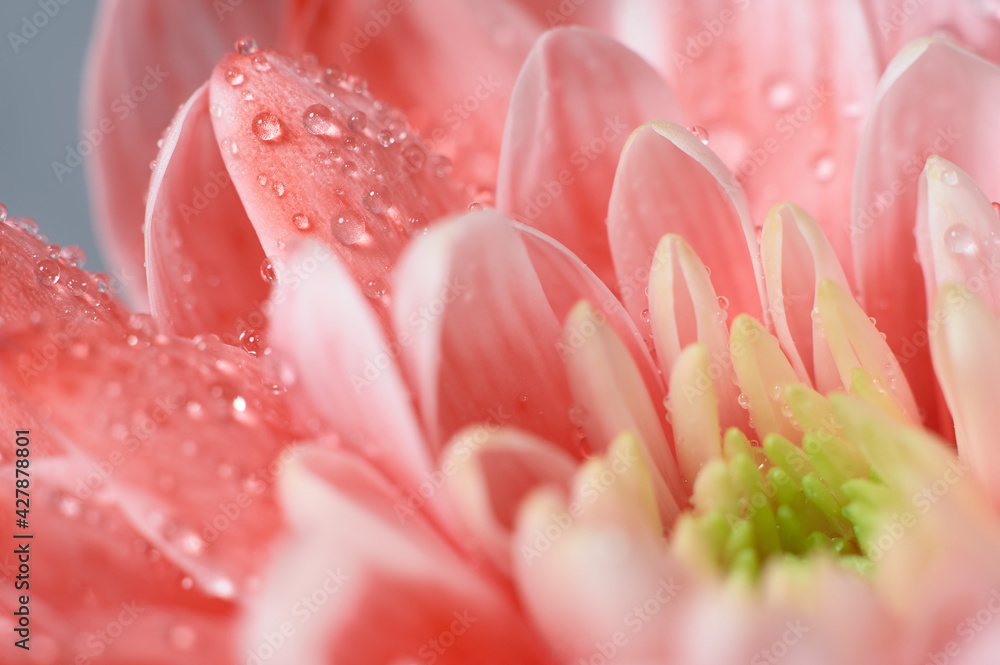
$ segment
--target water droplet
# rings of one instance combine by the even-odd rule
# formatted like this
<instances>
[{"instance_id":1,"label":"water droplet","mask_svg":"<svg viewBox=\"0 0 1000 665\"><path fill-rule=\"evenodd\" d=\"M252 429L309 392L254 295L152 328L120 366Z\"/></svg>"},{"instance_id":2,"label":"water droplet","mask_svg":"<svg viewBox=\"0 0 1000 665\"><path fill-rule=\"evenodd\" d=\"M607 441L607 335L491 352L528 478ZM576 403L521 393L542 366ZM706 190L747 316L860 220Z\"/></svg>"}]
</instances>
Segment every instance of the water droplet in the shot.
<instances>
[{"instance_id":1,"label":"water droplet","mask_svg":"<svg viewBox=\"0 0 1000 665\"><path fill-rule=\"evenodd\" d=\"M688 126L687 130L697 138L700 140L703 145L707 145L709 142L709 136L708 132L704 127L696 125Z\"/></svg>"},{"instance_id":2,"label":"water droplet","mask_svg":"<svg viewBox=\"0 0 1000 665\"><path fill-rule=\"evenodd\" d=\"M285 196L285 187L283 183L279 181L275 181L272 185L272 188L275 194L279 197Z\"/></svg>"},{"instance_id":3,"label":"water droplet","mask_svg":"<svg viewBox=\"0 0 1000 665\"><path fill-rule=\"evenodd\" d=\"M380 299L387 293L384 285L378 281L373 280L366 283L363 290L366 296L372 299Z\"/></svg>"},{"instance_id":4,"label":"water droplet","mask_svg":"<svg viewBox=\"0 0 1000 665\"><path fill-rule=\"evenodd\" d=\"M83 296L89 284L83 275L72 275L67 278L65 285L67 292L74 296Z\"/></svg>"},{"instance_id":5,"label":"water droplet","mask_svg":"<svg viewBox=\"0 0 1000 665\"><path fill-rule=\"evenodd\" d=\"M794 86L788 81L782 78L777 78L767 84L765 88L765 99L767 104L772 110L779 111L786 109L794 103L796 96L796 91Z\"/></svg>"},{"instance_id":6,"label":"water droplet","mask_svg":"<svg viewBox=\"0 0 1000 665\"><path fill-rule=\"evenodd\" d=\"M375 186L368 190L363 197L363 202L366 208L370 211L377 214L384 212L389 207L388 194L387 190L383 187L379 186Z\"/></svg>"},{"instance_id":7,"label":"water droplet","mask_svg":"<svg viewBox=\"0 0 1000 665\"><path fill-rule=\"evenodd\" d=\"M311 227L311 223L307 215L301 213L297 213L293 215L292 221L294 226L301 231L308 231Z\"/></svg>"},{"instance_id":8,"label":"water droplet","mask_svg":"<svg viewBox=\"0 0 1000 665\"><path fill-rule=\"evenodd\" d=\"M348 117L347 127L354 131L362 131L367 125L367 118L366 114L360 111L355 111Z\"/></svg>"},{"instance_id":9,"label":"water droplet","mask_svg":"<svg viewBox=\"0 0 1000 665\"><path fill-rule=\"evenodd\" d=\"M168 639L171 645L176 649L180 651L188 651L193 647L196 641L197 635L194 629L188 625L180 624L171 628L168 633ZM191 578L185 578L186 581Z\"/></svg>"},{"instance_id":10,"label":"water droplet","mask_svg":"<svg viewBox=\"0 0 1000 665\"><path fill-rule=\"evenodd\" d=\"M222 106L218 104L212 104L210 107L210 112L214 117L221 118L223 114Z\"/></svg>"},{"instance_id":11,"label":"water droplet","mask_svg":"<svg viewBox=\"0 0 1000 665\"><path fill-rule=\"evenodd\" d=\"M257 175L257 179L258 183L262 186L266 186L268 179L266 175L262 173Z\"/></svg>"},{"instance_id":12,"label":"water droplet","mask_svg":"<svg viewBox=\"0 0 1000 665\"><path fill-rule=\"evenodd\" d=\"M448 176L452 171L452 162L447 156L436 154L431 156L435 176L441 178Z\"/></svg>"},{"instance_id":13,"label":"water droplet","mask_svg":"<svg viewBox=\"0 0 1000 665\"><path fill-rule=\"evenodd\" d=\"M281 137L282 131L281 124L277 116L273 112L265 111L257 115L252 122L252 129L256 137L263 141L273 141Z\"/></svg>"},{"instance_id":14,"label":"water droplet","mask_svg":"<svg viewBox=\"0 0 1000 665\"><path fill-rule=\"evenodd\" d=\"M238 145L235 140L230 138L226 138L221 141L220 147L224 151L234 155L238 154L239 150Z\"/></svg>"},{"instance_id":15,"label":"water droplet","mask_svg":"<svg viewBox=\"0 0 1000 665\"><path fill-rule=\"evenodd\" d=\"M181 587L186 590L192 589L194 585L193 578L185 576L181 581Z\"/></svg>"},{"instance_id":16,"label":"water droplet","mask_svg":"<svg viewBox=\"0 0 1000 665\"><path fill-rule=\"evenodd\" d=\"M744 409L749 409L749 400L748 396L744 393L740 393L737 399L739 406Z\"/></svg>"},{"instance_id":17,"label":"water droplet","mask_svg":"<svg viewBox=\"0 0 1000 665\"><path fill-rule=\"evenodd\" d=\"M235 42L235 50L241 54L247 54L256 52L258 49L258 45L255 39L249 36L243 36Z\"/></svg>"},{"instance_id":18,"label":"water droplet","mask_svg":"<svg viewBox=\"0 0 1000 665\"><path fill-rule=\"evenodd\" d=\"M84 250L77 246L73 245L69 245L59 250L59 257L61 258L72 266L82 268L85 264L87 256Z\"/></svg>"},{"instance_id":19,"label":"water droplet","mask_svg":"<svg viewBox=\"0 0 1000 665\"><path fill-rule=\"evenodd\" d=\"M968 256L973 256L978 250L978 246L971 230L965 224L959 223L951 226L946 230L944 239L946 249L953 254Z\"/></svg>"},{"instance_id":20,"label":"water droplet","mask_svg":"<svg viewBox=\"0 0 1000 665\"><path fill-rule=\"evenodd\" d=\"M729 306L729 299L725 296L718 296L717 301L719 307L723 310L727 310Z\"/></svg>"},{"instance_id":21,"label":"water droplet","mask_svg":"<svg viewBox=\"0 0 1000 665\"><path fill-rule=\"evenodd\" d=\"M393 143L395 139L393 133L387 130L383 130L378 133L377 138L378 142L384 147L389 147Z\"/></svg>"},{"instance_id":22,"label":"water droplet","mask_svg":"<svg viewBox=\"0 0 1000 665\"><path fill-rule=\"evenodd\" d=\"M233 401L233 407L235 411L240 412L245 412L247 406L245 398L241 396L237 396Z\"/></svg>"},{"instance_id":23,"label":"water droplet","mask_svg":"<svg viewBox=\"0 0 1000 665\"><path fill-rule=\"evenodd\" d=\"M268 72L271 68L271 64L264 55L259 53L252 56L251 60L252 64L256 71L261 72Z\"/></svg>"},{"instance_id":24,"label":"water droplet","mask_svg":"<svg viewBox=\"0 0 1000 665\"><path fill-rule=\"evenodd\" d=\"M310 134L317 135L321 135L328 134L333 127L333 114L329 107L321 104L313 104L306 109L303 115L303 123L306 129Z\"/></svg>"},{"instance_id":25,"label":"water droplet","mask_svg":"<svg viewBox=\"0 0 1000 665\"><path fill-rule=\"evenodd\" d=\"M259 355L264 349L263 335L261 331L255 328L248 328L242 332L239 339L241 348L249 354L255 356Z\"/></svg>"},{"instance_id":26,"label":"water droplet","mask_svg":"<svg viewBox=\"0 0 1000 665\"><path fill-rule=\"evenodd\" d=\"M996 202L992 202L992 208L999 218L1000 216L1000 203ZM0 221L2 221L2 211L0 211Z\"/></svg>"},{"instance_id":27,"label":"water droplet","mask_svg":"<svg viewBox=\"0 0 1000 665\"><path fill-rule=\"evenodd\" d=\"M244 83L245 77L243 73L239 68L234 67L226 70L224 74L225 79L231 86L238 86Z\"/></svg>"},{"instance_id":28,"label":"water droplet","mask_svg":"<svg viewBox=\"0 0 1000 665\"><path fill-rule=\"evenodd\" d=\"M8 209L4 204L0 203L0 223L5 222L8 216Z\"/></svg>"},{"instance_id":29,"label":"water droplet","mask_svg":"<svg viewBox=\"0 0 1000 665\"><path fill-rule=\"evenodd\" d=\"M836 173L836 162L831 155L822 155L813 162L813 171L816 178L819 182L828 182L833 178Z\"/></svg>"},{"instance_id":30,"label":"water droplet","mask_svg":"<svg viewBox=\"0 0 1000 665\"><path fill-rule=\"evenodd\" d=\"M570 423L579 428L581 428L585 426L587 422L588 413L586 408L578 405L573 405L568 412L568 416Z\"/></svg>"},{"instance_id":31,"label":"water droplet","mask_svg":"<svg viewBox=\"0 0 1000 665\"><path fill-rule=\"evenodd\" d=\"M35 220L29 217L21 217L17 219L17 225L22 229L33 235L37 235L39 232L39 225Z\"/></svg>"},{"instance_id":32,"label":"water droplet","mask_svg":"<svg viewBox=\"0 0 1000 665\"><path fill-rule=\"evenodd\" d=\"M35 267L35 274L38 281L43 284L48 285L53 285L57 283L60 277L60 266L54 259L47 258L39 261Z\"/></svg>"},{"instance_id":33,"label":"water droplet","mask_svg":"<svg viewBox=\"0 0 1000 665\"><path fill-rule=\"evenodd\" d=\"M484 208L483 204L477 201L473 201L475 202L470 203L468 207L469 212L475 212L482 211Z\"/></svg>"},{"instance_id":34,"label":"water droplet","mask_svg":"<svg viewBox=\"0 0 1000 665\"><path fill-rule=\"evenodd\" d=\"M260 273L264 282L269 284L275 281L276 275L274 267L271 260L269 258L265 257L260 266Z\"/></svg>"},{"instance_id":35,"label":"water droplet","mask_svg":"<svg viewBox=\"0 0 1000 665\"><path fill-rule=\"evenodd\" d=\"M356 164L352 161L345 161L343 165L343 170L345 175L349 177L357 177L359 174L359 170Z\"/></svg>"},{"instance_id":36,"label":"water droplet","mask_svg":"<svg viewBox=\"0 0 1000 665\"><path fill-rule=\"evenodd\" d=\"M958 176L955 170L947 169L942 172L941 177L942 182L946 185L953 186L958 184Z\"/></svg>"},{"instance_id":37,"label":"water droplet","mask_svg":"<svg viewBox=\"0 0 1000 665\"><path fill-rule=\"evenodd\" d=\"M357 217L344 215L340 215L331 220L331 229L335 238L341 243L345 245L352 245L362 240L366 232L366 226L364 220Z\"/></svg>"}]
</instances>

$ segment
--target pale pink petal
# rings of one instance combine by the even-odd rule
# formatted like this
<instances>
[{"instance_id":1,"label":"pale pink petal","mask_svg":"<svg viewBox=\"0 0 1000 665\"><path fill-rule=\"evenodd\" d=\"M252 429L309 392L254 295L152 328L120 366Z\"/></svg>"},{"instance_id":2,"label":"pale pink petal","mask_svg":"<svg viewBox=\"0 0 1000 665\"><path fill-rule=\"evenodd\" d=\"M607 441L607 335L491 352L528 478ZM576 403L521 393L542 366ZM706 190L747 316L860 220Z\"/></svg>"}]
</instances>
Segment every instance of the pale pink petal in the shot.
<instances>
[{"instance_id":1,"label":"pale pink petal","mask_svg":"<svg viewBox=\"0 0 1000 665\"><path fill-rule=\"evenodd\" d=\"M683 478L692 488L701 468L710 461L722 457L722 441L718 413L719 409L711 374L707 348L702 344L695 344L686 348L677 360L670 376L669 408L679 469Z\"/></svg>"},{"instance_id":2,"label":"pale pink petal","mask_svg":"<svg viewBox=\"0 0 1000 665\"><path fill-rule=\"evenodd\" d=\"M718 402L719 417L723 428L734 427L746 428L746 412L737 405L738 389L735 385L728 345L729 333L726 324L728 302L717 298L708 270L680 235L666 235L657 246L650 271L649 286L649 321L661 370L665 376L670 377L674 366L684 348L696 342L705 345L710 361L710 377Z\"/></svg>"},{"instance_id":3,"label":"pale pink petal","mask_svg":"<svg viewBox=\"0 0 1000 665\"><path fill-rule=\"evenodd\" d=\"M402 498L367 465L345 454L311 449L287 472L281 484L283 504L293 526L292 536L273 562L257 596L250 604L243 628L243 649L274 665L336 662L354 665L429 660L445 665L463 663L549 662L548 655L506 591L475 570L418 519L401 526L392 514ZM268 644L269 636L288 625L280 649ZM312 605L303 605L302 597L318 599Z\"/></svg>"},{"instance_id":4,"label":"pale pink petal","mask_svg":"<svg viewBox=\"0 0 1000 665\"><path fill-rule=\"evenodd\" d=\"M511 541L515 518L525 495L539 487L548 485L568 491L576 466L576 460L555 445L516 430L479 427L469 429L454 437L442 453L440 468L447 480L448 492L465 527L493 563L503 572L510 574L512 556Z\"/></svg>"},{"instance_id":5,"label":"pale pink petal","mask_svg":"<svg viewBox=\"0 0 1000 665\"><path fill-rule=\"evenodd\" d=\"M629 133L642 123L655 118L681 119L672 95L660 77L638 56L616 42L593 31L573 27L553 30L545 34L534 47L519 77L508 111L497 186L497 205L501 211L544 232L573 251L610 287L615 285L605 223L612 182L619 155Z\"/></svg>"},{"instance_id":6,"label":"pale pink petal","mask_svg":"<svg viewBox=\"0 0 1000 665\"><path fill-rule=\"evenodd\" d=\"M909 42L920 37L933 36L944 38L995 62L1000 60L1000 13L997 6L989 0L982 2L968 2L964 0L937 0L933 2L902 3L891 0L864 0L872 27L871 32L880 54L882 63L887 63Z\"/></svg>"},{"instance_id":7,"label":"pale pink petal","mask_svg":"<svg viewBox=\"0 0 1000 665\"><path fill-rule=\"evenodd\" d=\"M750 424L761 437L773 432L779 433L790 440L797 441L801 438L801 432L795 429L784 412L783 390L785 385L799 380L780 347L778 340L767 331L758 321L743 313L733 320L730 338L730 353L741 393L738 404L747 408L750 416Z\"/></svg>"},{"instance_id":8,"label":"pale pink petal","mask_svg":"<svg viewBox=\"0 0 1000 665\"><path fill-rule=\"evenodd\" d=\"M802 382L815 384L822 393L840 387L840 379L827 345L818 337L819 329L815 322L817 316L814 312L817 286L824 279L831 279L845 290L849 288L844 272L830 243L813 218L805 211L793 204L786 203L775 207L768 215L762 232L761 245L762 260L769 301L769 307L776 335L786 355Z\"/></svg>"},{"instance_id":9,"label":"pale pink petal","mask_svg":"<svg viewBox=\"0 0 1000 665\"><path fill-rule=\"evenodd\" d=\"M241 35L252 34L264 44L274 44L280 27L281 3L257 3L252 8L205 0L104 0L100 5L85 70L82 103L83 140L93 148L88 160L88 177L94 223L105 251L110 271L123 281L131 298L139 305L146 302L143 230L144 209L150 178L149 165L158 152L156 143L177 110L209 76L214 65Z\"/></svg>"},{"instance_id":10,"label":"pale pink petal","mask_svg":"<svg viewBox=\"0 0 1000 665\"><path fill-rule=\"evenodd\" d=\"M927 160L921 179L917 207L917 244L925 281L925 287L929 312L940 285L949 283L963 284L989 304L996 312L1000 312L1000 224L997 212L975 182L960 168L940 157L932 156Z\"/></svg>"},{"instance_id":11,"label":"pale pink petal","mask_svg":"<svg viewBox=\"0 0 1000 665\"><path fill-rule=\"evenodd\" d=\"M640 439L645 460L652 472L662 519L668 525L673 523L690 492L681 479L672 447L664 431L666 424L652 399L637 367L622 343L596 310L589 303L581 302L572 311L567 319L563 335L564 359L571 389L579 412L579 421L592 448L602 451L623 432L632 432Z\"/></svg>"},{"instance_id":12,"label":"pale pink petal","mask_svg":"<svg viewBox=\"0 0 1000 665\"><path fill-rule=\"evenodd\" d=\"M1000 388L1000 327L986 300L961 285L945 285L935 298L931 322L934 333L930 336L932 353L938 378L955 422L958 451L990 494L996 504L1000 506L1000 450L996 436L996 397Z\"/></svg>"},{"instance_id":13,"label":"pale pink petal","mask_svg":"<svg viewBox=\"0 0 1000 665\"><path fill-rule=\"evenodd\" d=\"M865 310L877 320L879 329L886 333L889 346L901 359L927 426L946 432L947 416L939 403L927 345L914 342L925 335L926 299L919 265L914 261L917 248L914 234L919 176L929 155L936 154L946 157L982 186L987 198L1000 199L995 155L1000 149L1000 136L994 130L1000 110L1000 68L946 42L928 39L909 44L888 67L879 86L878 97L861 145L853 195L852 235L855 252L855 274ZM926 94L929 89L935 90L932 102Z\"/></svg>"},{"instance_id":14,"label":"pale pink petal","mask_svg":"<svg viewBox=\"0 0 1000 665\"><path fill-rule=\"evenodd\" d=\"M363 92L355 92L353 80L338 80L315 65L264 49L249 54L229 53L216 67L209 85L212 122L226 168L268 257L278 257L300 237L316 238L333 249L381 310L388 310L387 275L411 235L447 213L467 209L468 197L429 150L429 146L411 131L401 114Z\"/></svg>"},{"instance_id":15,"label":"pale pink petal","mask_svg":"<svg viewBox=\"0 0 1000 665\"><path fill-rule=\"evenodd\" d=\"M714 0L700 4L672 0L665 11L675 14L663 22L661 71L677 92L677 98L690 121L708 130L709 145L733 172L749 198L751 214L759 227L771 207L783 200L793 201L814 214L844 265L850 266L851 246L847 228L852 177L863 121L870 106L879 69L865 14L859 0L831 3L824 0L807 0L797 3Z\"/></svg>"},{"instance_id":16,"label":"pale pink petal","mask_svg":"<svg viewBox=\"0 0 1000 665\"><path fill-rule=\"evenodd\" d=\"M644 291L651 266L655 271L654 250L665 233L681 235L709 268L717 291L735 311L760 316L765 294L754 227L743 191L724 164L691 132L673 123L655 121L642 126L629 136L616 172L607 217L609 240L622 299L642 331L648 327L641 312L648 306Z\"/></svg>"},{"instance_id":17,"label":"pale pink petal","mask_svg":"<svg viewBox=\"0 0 1000 665\"><path fill-rule=\"evenodd\" d=\"M260 277L264 254L222 160L211 124L207 84L203 85L184 106L174 121L154 170L146 216L146 268L151 313L164 328L183 336L192 337L197 334L216 334L229 344L239 345L241 334L251 327L262 327L264 320L259 310L260 304L267 299L269 285ZM246 319L258 318L252 326Z\"/></svg>"},{"instance_id":18,"label":"pale pink petal","mask_svg":"<svg viewBox=\"0 0 1000 665\"><path fill-rule=\"evenodd\" d=\"M419 2L401 0L375 4L365 1L289 0L285 39L291 51L317 53L321 62L338 63L348 72L362 76L376 97L387 100L404 111L435 152L449 156L458 178L491 193L495 181L505 114L521 64L542 27L514 4L503 0L434 0Z\"/></svg>"},{"instance_id":19,"label":"pale pink petal","mask_svg":"<svg viewBox=\"0 0 1000 665\"><path fill-rule=\"evenodd\" d=\"M407 386L396 363L394 348L385 337L375 311L339 258L315 242L306 242L295 253L272 298L275 307L269 332L271 345L291 362L297 375L298 389L348 446L374 457L378 466L400 485L417 488L433 467Z\"/></svg>"}]
</instances>

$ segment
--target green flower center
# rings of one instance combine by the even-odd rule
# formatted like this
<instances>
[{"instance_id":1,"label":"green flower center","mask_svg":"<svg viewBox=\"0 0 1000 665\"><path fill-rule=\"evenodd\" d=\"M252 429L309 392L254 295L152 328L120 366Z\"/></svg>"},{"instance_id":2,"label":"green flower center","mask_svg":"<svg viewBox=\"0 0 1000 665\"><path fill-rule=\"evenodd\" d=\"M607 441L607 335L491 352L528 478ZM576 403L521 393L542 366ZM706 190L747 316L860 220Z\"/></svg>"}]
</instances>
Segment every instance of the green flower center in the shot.
<instances>
[{"instance_id":1,"label":"green flower center","mask_svg":"<svg viewBox=\"0 0 1000 665\"><path fill-rule=\"evenodd\" d=\"M849 568L865 574L875 565L865 554L869 544L867 536L884 502L896 494L880 480L862 450L844 437L826 398L803 386L787 386L784 393L788 409L803 432L801 447L778 434L768 434L761 445L753 445L739 429L730 429L723 438L723 459L714 460L701 470L695 484L691 512L680 519L674 533L674 547L722 573L726 572L751 581L756 579L764 563L776 557L832 556Z\"/></svg>"}]
</instances>

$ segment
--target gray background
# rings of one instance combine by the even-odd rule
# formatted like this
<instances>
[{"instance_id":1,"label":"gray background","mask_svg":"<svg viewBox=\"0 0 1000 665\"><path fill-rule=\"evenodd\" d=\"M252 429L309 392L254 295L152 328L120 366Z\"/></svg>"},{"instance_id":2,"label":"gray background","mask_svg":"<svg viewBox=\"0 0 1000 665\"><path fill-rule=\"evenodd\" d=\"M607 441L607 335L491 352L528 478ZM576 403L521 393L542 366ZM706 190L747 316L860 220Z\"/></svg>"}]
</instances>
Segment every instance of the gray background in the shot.
<instances>
[{"instance_id":1,"label":"gray background","mask_svg":"<svg viewBox=\"0 0 1000 665\"><path fill-rule=\"evenodd\" d=\"M11 215L32 217L38 221L42 231L57 245L79 245L88 255L87 267L98 272L103 269L91 228L83 168L74 169L59 182L53 172L52 162L65 160L67 145L76 145L80 139L79 106L81 73L97 0L69 0L27 44L20 44L15 55L8 33L21 33L23 18L41 10L36 0L0 0L0 201L8 207Z\"/></svg>"}]
</instances>

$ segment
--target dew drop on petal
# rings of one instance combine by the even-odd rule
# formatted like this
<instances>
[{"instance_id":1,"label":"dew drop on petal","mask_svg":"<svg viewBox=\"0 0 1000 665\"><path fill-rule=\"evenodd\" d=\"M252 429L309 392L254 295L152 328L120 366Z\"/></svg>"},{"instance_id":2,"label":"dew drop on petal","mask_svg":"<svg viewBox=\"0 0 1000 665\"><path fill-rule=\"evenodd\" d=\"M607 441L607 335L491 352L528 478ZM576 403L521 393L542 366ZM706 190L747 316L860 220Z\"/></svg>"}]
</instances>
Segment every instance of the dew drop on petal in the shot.
<instances>
[{"instance_id":1,"label":"dew drop on petal","mask_svg":"<svg viewBox=\"0 0 1000 665\"><path fill-rule=\"evenodd\" d=\"M377 138L380 145L384 147L389 147L393 143L395 139L391 131L383 130L378 133Z\"/></svg>"},{"instance_id":2,"label":"dew drop on petal","mask_svg":"<svg viewBox=\"0 0 1000 665\"><path fill-rule=\"evenodd\" d=\"M640 316L643 321L648 323L650 320L650 313L648 308L641 310Z\"/></svg>"},{"instance_id":3,"label":"dew drop on petal","mask_svg":"<svg viewBox=\"0 0 1000 665\"><path fill-rule=\"evenodd\" d=\"M384 285L377 281L372 280L366 283L363 290L366 296L373 299L380 299L385 295L386 291Z\"/></svg>"},{"instance_id":4,"label":"dew drop on petal","mask_svg":"<svg viewBox=\"0 0 1000 665\"><path fill-rule=\"evenodd\" d=\"M241 333L239 340L241 348L249 354L255 356L261 353L264 349L263 335L261 331L255 328L248 328Z\"/></svg>"},{"instance_id":5,"label":"dew drop on petal","mask_svg":"<svg viewBox=\"0 0 1000 665\"><path fill-rule=\"evenodd\" d=\"M1000 203L996 202L992 202L992 207L997 216L1000 217ZM0 220L1 222L3 218L2 211L0 211Z\"/></svg>"},{"instance_id":6,"label":"dew drop on petal","mask_svg":"<svg viewBox=\"0 0 1000 665\"><path fill-rule=\"evenodd\" d=\"M268 179L266 175L262 173L257 175L257 180L260 186L266 186L268 181Z\"/></svg>"},{"instance_id":7,"label":"dew drop on petal","mask_svg":"<svg viewBox=\"0 0 1000 665\"><path fill-rule=\"evenodd\" d=\"M347 124L348 128L354 131L362 131L367 125L367 118L366 114L360 111L355 111L349 116Z\"/></svg>"},{"instance_id":8,"label":"dew drop on petal","mask_svg":"<svg viewBox=\"0 0 1000 665\"><path fill-rule=\"evenodd\" d=\"M224 152L228 152L234 155L238 154L239 150L238 145L235 140L230 138L226 138L221 141L221 148Z\"/></svg>"},{"instance_id":9,"label":"dew drop on petal","mask_svg":"<svg viewBox=\"0 0 1000 665\"><path fill-rule=\"evenodd\" d=\"M282 131L281 124L277 116L268 110L257 114L252 122L252 129L256 137L261 140L267 142L276 140L281 137Z\"/></svg>"},{"instance_id":10,"label":"dew drop on petal","mask_svg":"<svg viewBox=\"0 0 1000 665\"><path fill-rule=\"evenodd\" d=\"M322 104L313 104L306 109L303 115L303 123L306 129L310 134L317 135L323 135L328 133L333 126L333 114L329 107Z\"/></svg>"},{"instance_id":11,"label":"dew drop on petal","mask_svg":"<svg viewBox=\"0 0 1000 665\"><path fill-rule=\"evenodd\" d=\"M941 177L942 182L947 185L953 186L958 184L958 176L956 172L950 169L947 169L942 172Z\"/></svg>"},{"instance_id":12,"label":"dew drop on petal","mask_svg":"<svg viewBox=\"0 0 1000 665\"><path fill-rule=\"evenodd\" d=\"M241 396L237 396L232 402L234 410L241 413L246 411L247 406L246 399Z\"/></svg>"},{"instance_id":13,"label":"dew drop on petal","mask_svg":"<svg viewBox=\"0 0 1000 665\"><path fill-rule=\"evenodd\" d=\"M740 393L737 399L739 406L744 409L749 409L749 400L748 396L744 393Z\"/></svg>"},{"instance_id":14,"label":"dew drop on petal","mask_svg":"<svg viewBox=\"0 0 1000 665\"><path fill-rule=\"evenodd\" d=\"M264 282L269 284L274 282L276 275L273 263L270 258L265 257L260 266L260 273Z\"/></svg>"},{"instance_id":15,"label":"dew drop on petal","mask_svg":"<svg viewBox=\"0 0 1000 665\"><path fill-rule=\"evenodd\" d=\"M951 226L945 231L944 240L946 249L953 254L967 256L974 255L978 250L978 246L970 228L964 224L959 223Z\"/></svg>"},{"instance_id":16,"label":"dew drop on petal","mask_svg":"<svg viewBox=\"0 0 1000 665\"><path fill-rule=\"evenodd\" d=\"M293 215L292 221L295 228L301 231L308 231L311 227L311 223L307 215L301 213L297 213Z\"/></svg>"},{"instance_id":17,"label":"dew drop on petal","mask_svg":"<svg viewBox=\"0 0 1000 665\"><path fill-rule=\"evenodd\" d=\"M796 94L795 88L792 83L782 78L778 78L769 82L765 87L765 100L767 104L772 110L779 111L786 109L791 106L795 100Z\"/></svg>"},{"instance_id":18,"label":"dew drop on petal","mask_svg":"<svg viewBox=\"0 0 1000 665\"><path fill-rule=\"evenodd\" d=\"M345 245L351 245L361 241L366 232L366 226L363 219L356 217L343 214L335 217L331 220L331 229L334 236L339 242Z\"/></svg>"},{"instance_id":19,"label":"dew drop on petal","mask_svg":"<svg viewBox=\"0 0 1000 665\"><path fill-rule=\"evenodd\" d=\"M4 204L0 203L0 223L5 222L8 216L8 209Z\"/></svg>"},{"instance_id":20,"label":"dew drop on petal","mask_svg":"<svg viewBox=\"0 0 1000 665\"><path fill-rule=\"evenodd\" d=\"M483 204L477 201L473 201L475 202L470 203L468 207L469 212L475 212L482 211L484 208Z\"/></svg>"},{"instance_id":21,"label":"dew drop on petal","mask_svg":"<svg viewBox=\"0 0 1000 665\"><path fill-rule=\"evenodd\" d=\"M388 193L384 187L378 186L374 186L367 191L363 196L363 203L368 210L376 214L384 212L389 206Z\"/></svg>"},{"instance_id":22,"label":"dew drop on petal","mask_svg":"<svg viewBox=\"0 0 1000 665\"><path fill-rule=\"evenodd\" d=\"M725 296L718 296L717 301L719 307L723 310L727 310L730 304L728 298Z\"/></svg>"},{"instance_id":23,"label":"dew drop on petal","mask_svg":"<svg viewBox=\"0 0 1000 665\"><path fill-rule=\"evenodd\" d=\"M836 162L831 155L822 155L813 162L813 172L818 182L830 182L836 173Z\"/></svg>"},{"instance_id":24,"label":"dew drop on petal","mask_svg":"<svg viewBox=\"0 0 1000 665\"><path fill-rule=\"evenodd\" d=\"M687 130L697 138L700 140L703 145L707 145L709 142L709 136L708 132L704 127L696 125L688 126Z\"/></svg>"},{"instance_id":25,"label":"dew drop on petal","mask_svg":"<svg viewBox=\"0 0 1000 665\"><path fill-rule=\"evenodd\" d=\"M273 181L272 188L275 194L279 197L285 196L285 187L283 183L279 181Z\"/></svg>"},{"instance_id":26,"label":"dew drop on petal","mask_svg":"<svg viewBox=\"0 0 1000 665\"><path fill-rule=\"evenodd\" d=\"M245 36L238 39L235 43L235 50L241 54L247 54L256 52L258 49L258 45L256 41L253 37Z\"/></svg>"},{"instance_id":27,"label":"dew drop on petal","mask_svg":"<svg viewBox=\"0 0 1000 665\"><path fill-rule=\"evenodd\" d=\"M65 283L66 289L72 296L82 296L86 291L88 284L87 280L82 275L75 275L68 277Z\"/></svg>"},{"instance_id":28,"label":"dew drop on petal","mask_svg":"<svg viewBox=\"0 0 1000 665\"><path fill-rule=\"evenodd\" d=\"M71 265L77 267L83 267L86 261L86 253L80 247L73 245L69 245L59 250L59 257Z\"/></svg>"},{"instance_id":29,"label":"dew drop on petal","mask_svg":"<svg viewBox=\"0 0 1000 665\"><path fill-rule=\"evenodd\" d=\"M57 283L60 277L60 268L58 263L54 259L46 258L39 261L35 267L35 274L38 281L43 284L48 285L53 285Z\"/></svg>"},{"instance_id":30,"label":"dew drop on petal","mask_svg":"<svg viewBox=\"0 0 1000 665\"><path fill-rule=\"evenodd\" d=\"M272 67L268 59L261 54L254 54L251 59L252 64L256 71L261 72L268 72Z\"/></svg>"},{"instance_id":31,"label":"dew drop on petal","mask_svg":"<svg viewBox=\"0 0 1000 665\"><path fill-rule=\"evenodd\" d=\"M234 67L226 70L224 74L225 79L231 86L238 86L244 83L245 79L243 72L238 68Z\"/></svg>"}]
</instances>

